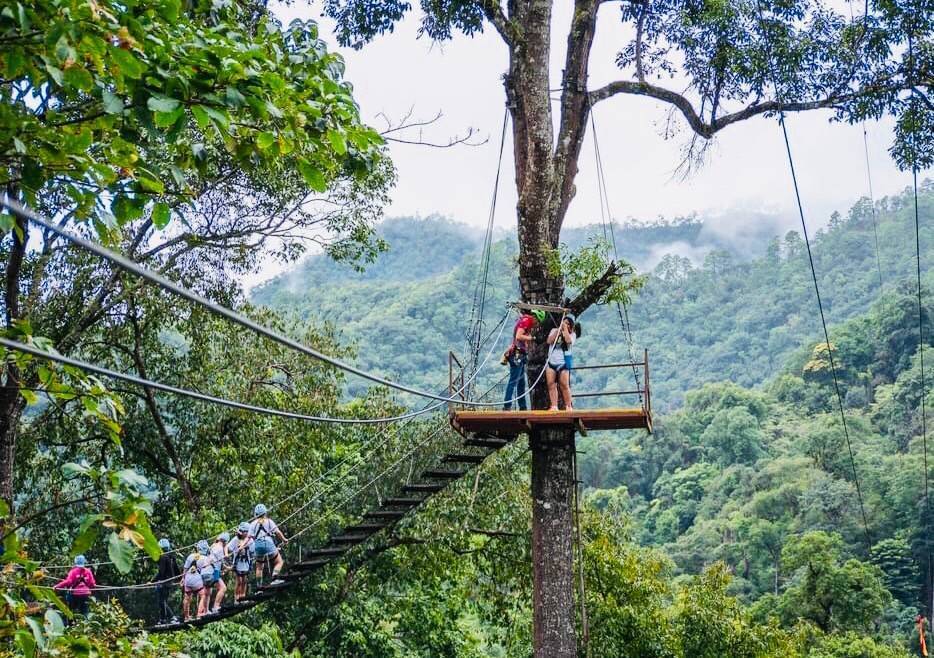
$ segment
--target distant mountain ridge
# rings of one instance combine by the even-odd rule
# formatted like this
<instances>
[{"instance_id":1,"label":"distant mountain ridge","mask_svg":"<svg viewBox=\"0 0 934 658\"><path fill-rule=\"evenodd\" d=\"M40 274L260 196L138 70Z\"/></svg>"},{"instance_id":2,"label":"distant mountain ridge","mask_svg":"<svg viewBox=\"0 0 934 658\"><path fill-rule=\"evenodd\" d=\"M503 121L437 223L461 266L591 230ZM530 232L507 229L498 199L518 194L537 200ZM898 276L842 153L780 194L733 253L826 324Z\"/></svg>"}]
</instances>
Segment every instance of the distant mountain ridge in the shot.
<instances>
[{"instance_id":1,"label":"distant mountain ridge","mask_svg":"<svg viewBox=\"0 0 934 658\"><path fill-rule=\"evenodd\" d=\"M753 387L775 375L792 352L820 335L813 289L803 240L774 217L753 214L709 223L694 218L614 228L622 254L649 274L648 282L629 311L638 351L648 347L653 369L653 399L660 410L679 405L684 392L706 382L727 380ZM405 383L434 388L446 383L446 351L462 351L477 277L481 232L437 217L389 219L379 228L391 248L362 274L317 255L253 291L252 301L311 320L334 322L346 341L358 343L358 364ZM835 324L865 312L880 294L870 205L864 199L812 235L812 243L828 319ZM887 287L911 284L914 264L914 222L908 193L879 200L876 208L883 279ZM582 317L586 332L577 349L580 361L624 361L629 357L627 345L615 309L597 307ZM509 237L494 242L486 318L489 325L502 316L505 302L516 298L515 238ZM934 184L927 182L922 189L922 264L934 263L934 231L923 219L934 217ZM581 380L581 389L597 390L628 385L624 373L599 372ZM563 238L572 248L603 232L599 226L566 229ZM359 392L363 385L351 381L351 392ZM495 367L489 377L502 374Z\"/></svg>"}]
</instances>

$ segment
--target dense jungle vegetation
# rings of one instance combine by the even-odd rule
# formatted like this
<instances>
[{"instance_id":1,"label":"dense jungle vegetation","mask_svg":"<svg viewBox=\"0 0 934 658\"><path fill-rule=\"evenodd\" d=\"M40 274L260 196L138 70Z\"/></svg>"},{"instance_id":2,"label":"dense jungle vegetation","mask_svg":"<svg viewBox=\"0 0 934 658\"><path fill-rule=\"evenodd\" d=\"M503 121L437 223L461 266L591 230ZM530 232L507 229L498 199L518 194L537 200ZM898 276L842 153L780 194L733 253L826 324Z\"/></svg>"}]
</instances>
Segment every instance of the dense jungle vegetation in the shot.
<instances>
[{"instance_id":1,"label":"dense jungle vegetation","mask_svg":"<svg viewBox=\"0 0 934 658\"><path fill-rule=\"evenodd\" d=\"M257 502L267 503L289 538L285 561L293 564L461 445L444 412L398 423L336 425L332 419L363 420L400 414L417 404L242 329L69 244L57 231L6 211L0 215L4 340L0 398L0 657L477 657L526 658L531 654L532 606L528 445L518 440L393 526L264 604L201 629L159 634L143 630L156 615L153 580L162 537L184 558L194 544L248 519ZM910 198L903 193L835 215L813 241L832 329L830 346L820 340L802 238L755 213L734 218L738 236L695 218L615 227L622 251L647 277L629 312L638 347L651 350L657 431L591 435L580 442L580 644L597 658L904 658L918 651L914 616L927 608L932 515L925 496L922 405L934 402L922 389ZM381 135L363 123L340 57L330 50L312 21L281 25L262 2L36 0L0 5L0 186L4 195L54 220L58 228L102 243L213 300L325 353L420 387L445 388L449 348L462 352L478 274L479 236L448 220L380 220L396 175ZM630 347L613 308L597 308L585 314L580 362L626 361ZM494 243L485 328L492 330L515 294L515 243L506 237ZM304 421L198 401L48 359L63 356L205 395L319 418ZM83 553L100 583L88 618L73 617L51 587ZM931 287L933 187L924 183L921 203L925 288ZM873 40L880 62L902 19L922 10L888 6ZM929 114L892 106L900 139L914 131L929 141ZM828 355L840 363L849 434L835 413ZM625 372L581 377L578 391L629 386ZM295 268L252 292L243 287L273 259ZM728 3L713 3L690 20L729 27ZM593 227L565 233L572 252L603 233ZM480 385L500 379L499 342ZM680 3L666 3L671 30L680 30ZM926 346L934 335L926 297L922 319ZM878 223L880 273L876 267L874 215Z\"/></svg>"}]
</instances>

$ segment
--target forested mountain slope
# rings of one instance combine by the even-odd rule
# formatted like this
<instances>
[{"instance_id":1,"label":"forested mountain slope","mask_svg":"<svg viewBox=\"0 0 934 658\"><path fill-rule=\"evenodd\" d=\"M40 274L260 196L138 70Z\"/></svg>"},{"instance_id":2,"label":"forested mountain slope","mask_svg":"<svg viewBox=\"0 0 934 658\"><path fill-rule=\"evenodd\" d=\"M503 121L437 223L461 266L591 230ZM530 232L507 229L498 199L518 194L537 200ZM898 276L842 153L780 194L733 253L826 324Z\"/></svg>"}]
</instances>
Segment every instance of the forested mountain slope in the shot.
<instances>
[{"instance_id":1,"label":"forested mountain slope","mask_svg":"<svg viewBox=\"0 0 934 658\"><path fill-rule=\"evenodd\" d=\"M818 335L816 304L803 241L795 230L778 237L768 233L778 227L774 219L752 215L746 224L733 217L734 238L724 228L714 231L694 219L615 229L622 254L637 264L653 264L645 287L629 311L637 349L648 348L653 371L654 404L661 410L678 407L685 391L707 382L727 380L752 387L773 376L791 352ZM393 220L382 225L390 249L370 270L359 273L321 257L311 257L298 268L253 290L254 301L284 312L335 323L344 338L358 342L360 364L398 380L434 388L445 381L447 350L462 350L477 277L480 237L451 222L433 218L421 220ZM838 323L866 311L880 293L871 207L864 199L811 237L828 320ZM887 290L896 289L913 275L914 226L909 194L901 194L877 202L876 215L882 280ZM577 349L581 362L626 361L629 350L614 308L595 308L582 318L586 332ZM505 300L515 299L515 243L505 238L494 243L488 325L500 318ZM599 226L567 232L571 248L603 233ZM923 263L934 262L934 229L922 227ZM934 213L934 185L927 183L922 191L922 217ZM593 377L581 384L592 391L626 383ZM764 231L749 230L758 220ZM696 263L680 253L703 259Z\"/></svg>"}]
</instances>

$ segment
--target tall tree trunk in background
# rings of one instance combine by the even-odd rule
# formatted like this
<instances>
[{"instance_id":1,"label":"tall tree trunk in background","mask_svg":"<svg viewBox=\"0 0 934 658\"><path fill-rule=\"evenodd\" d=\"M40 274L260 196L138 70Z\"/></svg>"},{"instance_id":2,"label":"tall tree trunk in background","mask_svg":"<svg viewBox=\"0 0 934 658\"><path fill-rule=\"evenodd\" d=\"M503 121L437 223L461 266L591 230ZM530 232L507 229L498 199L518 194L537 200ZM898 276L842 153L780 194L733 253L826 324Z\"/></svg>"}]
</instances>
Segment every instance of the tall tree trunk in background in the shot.
<instances>
[{"instance_id":1,"label":"tall tree trunk in background","mask_svg":"<svg viewBox=\"0 0 934 658\"><path fill-rule=\"evenodd\" d=\"M512 25L522 25L522 34L510 34L509 26L501 22L501 33L508 42L510 55L509 71L505 78L507 102L512 117L515 173L518 196L519 281L523 302L560 305L565 301L563 279L548 269L549 253L559 246L561 227L575 190L574 179L590 105L586 88L588 60L593 38L598 3L594 0L576 0L561 88L561 112L556 140L553 120L550 75L552 0L509 1L508 12ZM573 552L573 507L575 430L557 428L533 431L530 437L532 460L533 645L536 657L575 658L577 654L575 623ZM547 352L541 345L530 353L529 379L534 382L543 368ZM548 400L542 383L531 393L533 410L547 408Z\"/></svg>"},{"instance_id":2,"label":"tall tree trunk in background","mask_svg":"<svg viewBox=\"0 0 934 658\"><path fill-rule=\"evenodd\" d=\"M9 506L12 514L14 493L14 471L15 451L19 420L26 404L20 393L20 370L12 365L4 364L4 378L0 392L0 496ZM4 277L4 288L5 326L8 330L20 316L20 284L29 228L29 223L17 218L16 225L19 230L10 231L12 243L7 259ZM18 195L18 190L8 188L7 193L15 199Z\"/></svg>"}]
</instances>

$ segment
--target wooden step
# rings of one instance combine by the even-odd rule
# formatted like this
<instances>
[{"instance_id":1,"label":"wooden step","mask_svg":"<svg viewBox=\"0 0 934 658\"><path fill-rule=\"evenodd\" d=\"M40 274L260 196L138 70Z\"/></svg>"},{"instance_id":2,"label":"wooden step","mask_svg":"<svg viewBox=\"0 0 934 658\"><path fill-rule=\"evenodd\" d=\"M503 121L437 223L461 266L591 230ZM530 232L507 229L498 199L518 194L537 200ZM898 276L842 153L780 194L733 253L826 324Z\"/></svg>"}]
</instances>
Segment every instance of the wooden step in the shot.
<instances>
[{"instance_id":1,"label":"wooden step","mask_svg":"<svg viewBox=\"0 0 934 658\"><path fill-rule=\"evenodd\" d=\"M310 558L320 558L330 556L332 557L344 554L348 549L348 547L333 547L313 549L303 553ZM302 562L301 564L305 564L308 562Z\"/></svg>"},{"instance_id":2,"label":"wooden step","mask_svg":"<svg viewBox=\"0 0 934 658\"><path fill-rule=\"evenodd\" d=\"M441 461L444 463L457 463L478 464L484 461L485 457L481 455L461 454L448 454L443 457Z\"/></svg>"},{"instance_id":3,"label":"wooden step","mask_svg":"<svg viewBox=\"0 0 934 658\"><path fill-rule=\"evenodd\" d=\"M364 518L391 520L397 520L405 515L406 511L392 510L374 510L364 514Z\"/></svg>"},{"instance_id":4,"label":"wooden step","mask_svg":"<svg viewBox=\"0 0 934 658\"><path fill-rule=\"evenodd\" d=\"M266 584L259 587L257 589L258 592L276 592L282 590L287 589L292 586L293 583L286 580L282 578L284 582L273 585L271 584Z\"/></svg>"},{"instance_id":5,"label":"wooden step","mask_svg":"<svg viewBox=\"0 0 934 658\"><path fill-rule=\"evenodd\" d=\"M446 487L442 484L411 484L409 485L404 485L402 490L407 493L435 493L440 491Z\"/></svg>"},{"instance_id":6,"label":"wooden step","mask_svg":"<svg viewBox=\"0 0 934 658\"><path fill-rule=\"evenodd\" d=\"M388 498L383 500L383 507L394 506L416 506L423 502L423 499L419 498Z\"/></svg>"},{"instance_id":7,"label":"wooden step","mask_svg":"<svg viewBox=\"0 0 934 658\"><path fill-rule=\"evenodd\" d=\"M348 533L353 532L359 532L374 533L387 527L388 524L374 523L372 524L360 524L348 526L343 529Z\"/></svg>"},{"instance_id":8,"label":"wooden step","mask_svg":"<svg viewBox=\"0 0 934 658\"><path fill-rule=\"evenodd\" d=\"M428 479L455 480L466 474L466 471L457 471L435 470L430 470L422 472L422 477Z\"/></svg>"},{"instance_id":9,"label":"wooden step","mask_svg":"<svg viewBox=\"0 0 934 658\"><path fill-rule=\"evenodd\" d=\"M336 544L351 544L360 543L367 540L370 536L368 534L360 533L349 533L332 536L329 540L329 543Z\"/></svg>"},{"instance_id":10,"label":"wooden step","mask_svg":"<svg viewBox=\"0 0 934 658\"><path fill-rule=\"evenodd\" d=\"M498 439L469 438L464 441L465 446L479 447L494 450L496 450L508 445L509 441Z\"/></svg>"},{"instance_id":11,"label":"wooden step","mask_svg":"<svg viewBox=\"0 0 934 658\"><path fill-rule=\"evenodd\" d=\"M315 559L307 560L298 563L291 566L290 571L303 571L302 576L309 571L323 567L331 563L333 558L324 557Z\"/></svg>"}]
</instances>

